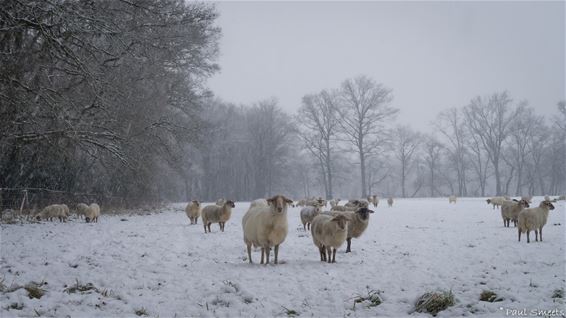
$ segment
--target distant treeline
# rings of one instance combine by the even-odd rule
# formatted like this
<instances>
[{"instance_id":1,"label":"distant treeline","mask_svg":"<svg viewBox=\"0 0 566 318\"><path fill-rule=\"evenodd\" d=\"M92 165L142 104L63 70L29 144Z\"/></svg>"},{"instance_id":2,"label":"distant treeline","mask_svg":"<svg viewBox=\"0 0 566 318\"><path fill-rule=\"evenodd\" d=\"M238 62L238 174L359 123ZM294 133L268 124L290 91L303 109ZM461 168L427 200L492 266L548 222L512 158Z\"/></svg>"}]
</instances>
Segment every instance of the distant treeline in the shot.
<instances>
[{"instance_id":1,"label":"distant treeline","mask_svg":"<svg viewBox=\"0 0 566 318\"><path fill-rule=\"evenodd\" d=\"M382 196L480 196L496 194L556 194L566 192L566 111L564 101L559 102L557 114L540 114L525 102L515 102L505 91L474 98L466 105L441 112L432 125L430 134L394 124L397 116L405 116L396 109L392 90L366 76L345 79L338 87L304 95L298 114L287 114L279 107L276 99L261 99L253 105L235 105L218 99L206 88L206 79L216 72L221 31L215 24L218 13L212 4L176 0L104 1L43 1L25 2L6 0L0 8L0 188L41 188L119 198L132 204L198 199L204 201L223 197L235 200L250 200L279 193L295 198L314 196L351 198L375 194Z\"/></svg>"}]
</instances>

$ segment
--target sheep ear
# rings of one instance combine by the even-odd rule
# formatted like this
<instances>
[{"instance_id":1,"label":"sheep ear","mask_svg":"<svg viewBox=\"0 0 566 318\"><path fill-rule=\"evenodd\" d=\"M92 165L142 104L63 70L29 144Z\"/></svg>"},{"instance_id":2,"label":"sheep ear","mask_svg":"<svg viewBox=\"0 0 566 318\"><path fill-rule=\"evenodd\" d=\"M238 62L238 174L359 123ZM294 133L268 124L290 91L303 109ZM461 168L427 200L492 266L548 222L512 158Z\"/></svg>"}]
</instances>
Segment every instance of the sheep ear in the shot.
<instances>
[{"instance_id":1,"label":"sheep ear","mask_svg":"<svg viewBox=\"0 0 566 318\"><path fill-rule=\"evenodd\" d=\"M368 210L369 213L374 213L374 211L372 210Z\"/></svg>"},{"instance_id":2,"label":"sheep ear","mask_svg":"<svg viewBox=\"0 0 566 318\"><path fill-rule=\"evenodd\" d=\"M516 199L512 199L513 201L518 202L520 202Z\"/></svg>"},{"instance_id":3,"label":"sheep ear","mask_svg":"<svg viewBox=\"0 0 566 318\"><path fill-rule=\"evenodd\" d=\"M292 204L293 202L294 201L285 197L282 198L284 198L286 203Z\"/></svg>"}]
</instances>

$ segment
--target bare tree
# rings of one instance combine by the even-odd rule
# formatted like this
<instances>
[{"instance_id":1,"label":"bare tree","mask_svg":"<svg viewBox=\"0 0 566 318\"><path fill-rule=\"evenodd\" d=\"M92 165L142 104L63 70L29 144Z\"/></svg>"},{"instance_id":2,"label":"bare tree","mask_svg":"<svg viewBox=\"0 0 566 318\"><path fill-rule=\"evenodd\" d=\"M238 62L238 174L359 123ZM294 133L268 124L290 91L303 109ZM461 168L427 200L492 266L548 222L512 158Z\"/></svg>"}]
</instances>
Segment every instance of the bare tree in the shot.
<instances>
[{"instance_id":1,"label":"bare tree","mask_svg":"<svg viewBox=\"0 0 566 318\"><path fill-rule=\"evenodd\" d=\"M436 122L435 126L447 141L447 146L445 149L448 151L450 163L454 168L456 172L458 188L458 196L467 196L467 178L466 174L467 170L467 159L466 143L467 136L462 116L457 108L452 108L444 112L440 113Z\"/></svg>"},{"instance_id":2,"label":"bare tree","mask_svg":"<svg viewBox=\"0 0 566 318\"><path fill-rule=\"evenodd\" d=\"M512 108L512 101L508 96L506 92L501 93L496 93L488 97L483 98L479 96L473 99L468 106L463 109L466 117L466 122L471 132L479 137L481 143L487 154L494 169L496 186L496 195L502 195L502 178L500 168L500 161L502 157L503 146L511 131L512 124L514 123L523 106Z\"/></svg>"},{"instance_id":3,"label":"bare tree","mask_svg":"<svg viewBox=\"0 0 566 318\"><path fill-rule=\"evenodd\" d=\"M366 161L370 155L377 151L385 133L386 123L394 117L398 110L389 105L393 98L391 90L365 76L359 76L353 79L347 79L342 83L340 91L340 104L338 110L340 117L340 125L342 134L345 139L358 154L360 162L361 186L361 193L362 197L367 197L366 166Z\"/></svg>"},{"instance_id":4,"label":"bare tree","mask_svg":"<svg viewBox=\"0 0 566 318\"><path fill-rule=\"evenodd\" d=\"M420 142L420 135L407 126L400 126L395 129L393 136L393 153L399 162L400 166L400 181L402 197L406 197L406 182L408 174L410 173L414 163L413 160Z\"/></svg>"},{"instance_id":5,"label":"bare tree","mask_svg":"<svg viewBox=\"0 0 566 318\"><path fill-rule=\"evenodd\" d=\"M322 92L312 95L307 95L303 97L302 105L296 117L297 121L300 125L299 134L306 147L312 154L319 161L324 183L326 198L330 200L333 196L333 152L335 151L336 137L338 126L337 109L336 111L335 95L327 91L323 90Z\"/></svg>"},{"instance_id":6,"label":"bare tree","mask_svg":"<svg viewBox=\"0 0 566 318\"><path fill-rule=\"evenodd\" d=\"M431 135L425 136L424 149L424 161L427 167L429 176L428 180L430 195L432 197L439 193L435 182L437 178L437 172L440 167L440 160L443 146L435 137Z\"/></svg>"}]
</instances>

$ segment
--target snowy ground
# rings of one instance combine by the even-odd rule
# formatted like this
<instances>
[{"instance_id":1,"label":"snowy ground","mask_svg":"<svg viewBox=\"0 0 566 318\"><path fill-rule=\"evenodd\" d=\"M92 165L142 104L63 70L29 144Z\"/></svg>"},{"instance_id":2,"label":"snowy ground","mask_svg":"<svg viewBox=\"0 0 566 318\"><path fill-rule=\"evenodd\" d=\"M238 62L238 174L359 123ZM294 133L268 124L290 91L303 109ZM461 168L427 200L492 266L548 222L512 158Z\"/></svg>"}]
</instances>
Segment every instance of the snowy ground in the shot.
<instances>
[{"instance_id":1,"label":"snowy ground","mask_svg":"<svg viewBox=\"0 0 566 318\"><path fill-rule=\"evenodd\" d=\"M200 220L198 226L190 226L182 209L185 204L175 204L162 213L143 216L102 216L98 224L46 222L42 224L1 225L0 279L6 287L0 294L0 316L121 317L145 313L153 317L197 316L244 317L286 316L294 310L299 316L336 317L400 316L431 317L427 314L411 313L416 299L426 291L451 290L457 301L456 305L440 313L440 317L471 315L502 318L515 309L531 314L533 309L566 311L563 299L552 299L553 291L565 287L565 201L557 203L544 230L544 243L517 242L516 228L504 228L499 211L494 210L481 199L462 199L455 205L449 205L446 199L409 199L397 201L392 209L382 202L371 217L369 227L361 238L352 240L352 253L344 254L345 246L338 252L336 264L321 263L309 233L304 233L299 217L299 208L289 209L289 233L280 250L280 265L248 264L242 236L241 217L248 207L247 203L238 203L224 234L214 223L213 233L205 235ZM44 296L39 299L30 299L25 289L6 292L11 286L27 284L32 281L43 282ZM368 294L371 290L381 290L382 304L373 308L362 302L353 307L355 296ZM478 300L482 290L491 290L503 297L504 301L491 303ZM64 290L76 284L84 286L90 282L97 290L69 293ZM259 251L251 256L259 261ZM541 198L534 198L536 206Z\"/></svg>"}]
</instances>

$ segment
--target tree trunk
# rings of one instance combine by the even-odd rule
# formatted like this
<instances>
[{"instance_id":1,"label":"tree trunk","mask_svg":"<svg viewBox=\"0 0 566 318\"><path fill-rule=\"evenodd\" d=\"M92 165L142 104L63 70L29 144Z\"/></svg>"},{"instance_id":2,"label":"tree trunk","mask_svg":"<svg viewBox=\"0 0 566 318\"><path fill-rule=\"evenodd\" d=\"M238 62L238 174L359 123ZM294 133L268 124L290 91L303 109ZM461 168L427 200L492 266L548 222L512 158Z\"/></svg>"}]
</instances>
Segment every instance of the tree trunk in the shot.
<instances>
[{"instance_id":1,"label":"tree trunk","mask_svg":"<svg viewBox=\"0 0 566 318\"><path fill-rule=\"evenodd\" d=\"M366 186L365 161L365 155L363 149L363 147L359 147L360 162L361 180L361 190L362 198L366 198L367 196Z\"/></svg>"},{"instance_id":2,"label":"tree trunk","mask_svg":"<svg viewBox=\"0 0 566 318\"><path fill-rule=\"evenodd\" d=\"M328 184L328 189L326 199L329 200L333 198L332 177L331 160L330 155L331 157L330 148L330 140L326 139L326 148L327 152L326 157L327 180Z\"/></svg>"}]
</instances>

